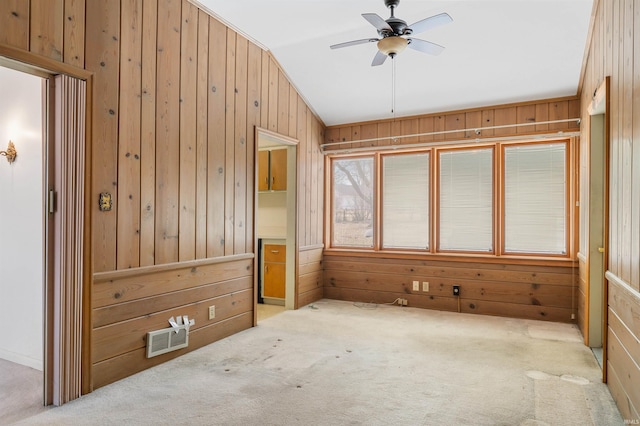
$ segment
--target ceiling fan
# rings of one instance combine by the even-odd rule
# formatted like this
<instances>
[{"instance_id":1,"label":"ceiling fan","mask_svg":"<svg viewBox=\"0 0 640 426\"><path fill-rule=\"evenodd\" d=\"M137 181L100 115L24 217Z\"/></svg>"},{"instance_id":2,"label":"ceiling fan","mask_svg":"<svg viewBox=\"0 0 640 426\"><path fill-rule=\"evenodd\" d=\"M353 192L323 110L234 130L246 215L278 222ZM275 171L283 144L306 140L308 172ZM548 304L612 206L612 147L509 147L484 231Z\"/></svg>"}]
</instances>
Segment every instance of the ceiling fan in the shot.
<instances>
[{"instance_id":1,"label":"ceiling fan","mask_svg":"<svg viewBox=\"0 0 640 426\"><path fill-rule=\"evenodd\" d=\"M337 44L330 46L331 49L335 49L373 42L377 42L378 50L372 62L372 66L378 66L384 63L388 56L392 58L404 50L407 46L418 51L434 55L438 55L444 50L443 46L427 41L411 37L406 37L416 33L420 33L453 21L451 17L447 13L443 13L420 20L411 25L407 25L405 21L395 17L394 12L398 5L400 0L385 0L384 3L391 11L391 15L386 21L374 13L366 13L361 15L377 29L380 38L370 38L351 41Z\"/></svg>"}]
</instances>

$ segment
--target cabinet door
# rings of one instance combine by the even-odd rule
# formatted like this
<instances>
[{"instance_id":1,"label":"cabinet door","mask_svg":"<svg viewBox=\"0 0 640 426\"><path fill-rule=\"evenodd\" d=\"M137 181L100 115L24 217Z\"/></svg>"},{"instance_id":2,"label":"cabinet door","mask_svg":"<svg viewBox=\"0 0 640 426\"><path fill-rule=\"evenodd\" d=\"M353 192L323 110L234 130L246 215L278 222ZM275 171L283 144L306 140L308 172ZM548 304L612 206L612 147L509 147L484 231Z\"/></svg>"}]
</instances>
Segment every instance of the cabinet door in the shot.
<instances>
[{"instance_id":1,"label":"cabinet door","mask_svg":"<svg viewBox=\"0 0 640 426\"><path fill-rule=\"evenodd\" d=\"M285 272L286 268L284 263L265 263L264 270L264 283L263 296L265 297L280 298L285 299Z\"/></svg>"},{"instance_id":2,"label":"cabinet door","mask_svg":"<svg viewBox=\"0 0 640 426\"><path fill-rule=\"evenodd\" d=\"M287 190L287 149L278 149L270 151L270 156L271 190Z\"/></svg>"},{"instance_id":3,"label":"cabinet door","mask_svg":"<svg viewBox=\"0 0 640 426\"><path fill-rule=\"evenodd\" d=\"M269 151L258 151L258 191L265 191L269 190Z\"/></svg>"}]
</instances>

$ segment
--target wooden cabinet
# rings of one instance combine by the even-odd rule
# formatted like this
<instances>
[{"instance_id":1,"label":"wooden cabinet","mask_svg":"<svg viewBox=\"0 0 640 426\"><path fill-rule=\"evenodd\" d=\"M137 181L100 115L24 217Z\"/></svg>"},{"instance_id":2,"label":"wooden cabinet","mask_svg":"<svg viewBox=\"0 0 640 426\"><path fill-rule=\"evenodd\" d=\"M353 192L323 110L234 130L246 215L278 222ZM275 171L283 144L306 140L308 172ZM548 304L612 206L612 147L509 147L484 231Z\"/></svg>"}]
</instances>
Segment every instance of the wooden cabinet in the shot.
<instances>
[{"instance_id":1,"label":"wooden cabinet","mask_svg":"<svg viewBox=\"0 0 640 426\"><path fill-rule=\"evenodd\" d=\"M265 244L263 253L264 257L263 286L263 297L285 299L286 268L286 245Z\"/></svg>"},{"instance_id":2,"label":"wooden cabinet","mask_svg":"<svg viewBox=\"0 0 640 426\"><path fill-rule=\"evenodd\" d=\"M287 149L279 149L275 150L264 150L258 152L258 191L264 191L272 190L275 191L283 191L287 189Z\"/></svg>"}]
</instances>

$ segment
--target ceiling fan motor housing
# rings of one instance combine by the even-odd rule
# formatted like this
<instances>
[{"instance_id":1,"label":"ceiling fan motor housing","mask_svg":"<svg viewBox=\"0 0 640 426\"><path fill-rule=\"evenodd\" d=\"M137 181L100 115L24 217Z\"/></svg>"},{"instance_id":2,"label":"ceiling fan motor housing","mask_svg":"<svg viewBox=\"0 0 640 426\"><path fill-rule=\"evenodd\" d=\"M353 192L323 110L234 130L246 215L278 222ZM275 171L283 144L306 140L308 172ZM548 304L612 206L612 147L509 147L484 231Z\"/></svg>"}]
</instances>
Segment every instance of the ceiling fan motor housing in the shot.
<instances>
[{"instance_id":1,"label":"ceiling fan motor housing","mask_svg":"<svg viewBox=\"0 0 640 426\"><path fill-rule=\"evenodd\" d=\"M385 0L385 4L387 8L394 8L398 7L399 3L399 0Z\"/></svg>"}]
</instances>

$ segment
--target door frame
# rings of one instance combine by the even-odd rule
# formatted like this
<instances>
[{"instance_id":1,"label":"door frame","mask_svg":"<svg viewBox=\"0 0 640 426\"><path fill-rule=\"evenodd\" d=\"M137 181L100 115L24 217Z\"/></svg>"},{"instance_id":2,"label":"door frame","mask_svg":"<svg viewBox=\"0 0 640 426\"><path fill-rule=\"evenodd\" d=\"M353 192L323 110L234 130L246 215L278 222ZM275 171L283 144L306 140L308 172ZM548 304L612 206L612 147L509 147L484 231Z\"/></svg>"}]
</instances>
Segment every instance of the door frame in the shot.
<instances>
[{"instance_id":1,"label":"door frame","mask_svg":"<svg viewBox=\"0 0 640 426\"><path fill-rule=\"evenodd\" d=\"M258 262L258 210L258 153L260 146L260 140L266 140L275 145L287 146L287 211L286 262L285 309L297 309L298 305L297 297L298 279L298 205L297 201L298 187L298 172L299 140L258 126L255 127L254 166L254 250L255 254L254 261L254 326L257 325L257 307L259 294L258 275L258 270L261 266Z\"/></svg>"},{"instance_id":2,"label":"door frame","mask_svg":"<svg viewBox=\"0 0 640 426\"><path fill-rule=\"evenodd\" d=\"M3 63L17 70L47 78L47 95L43 121L46 117L45 172L46 209L49 209L49 189L58 194L55 204L65 208L53 223L49 214L45 223L46 241L44 297L44 405L61 405L91 391L91 284L92 280L90 192L91 188L91 137L92 73L58 61L0 43L0 57ZM61 105L55 98L56 87L55 78L61 75L85 82L84 121L78 124L83 130L83 137L76 148L82 157L73 159L54 141L59 135L54 123L67 113L60 110ZM60 168L68 170L75 160L79 160L82 172L79 178L64 183L63 187L52 188ZM76 241L71 241L67 236L78 235ZM69 335L72 330L77 332L76 336ZM70 202L73 195L76 202Z\"/></svg>"},{"instance_id":3,"label":"door frame","mask_svg":"<svg viewBox=\"0 0 640 426\"><path fill-rule=\"evenodd\" d=\"M591 213L588 221L585 225L589 230L588 235L586 259L586 276L588 281L586 307L587 311L585 316L586 320L585 343L590 346L593 327L598 327L601 334L602 354L602 377L603 383L607 382L608 351L607 346L608 312L608 286L605 274L608 269L609 216L610 154L610 77L606 76L594 93L591 103L588 107L589 119L589 144L587 148L589 152L589 187L588 191L591 192L591 186L592 170L591 166L592 158L591 152L592 142L591 138L592 132L592 121L594 116L601 116L602 126L603 145L601 150L603 154L602 163L603 169L601 174L603 178L602 211L602 247L595 248L602 256L602 267L601 288L597 289L596 294L601 294L601 300L591 301L591 253L594 253L594 247L591 247ZM600 319L600 324L592 324L590 317ZM596 315L592 315L592 311L597 309L601 310ZM593 209L589 198L589 212Z\"/></svg>"}]
</instances>

